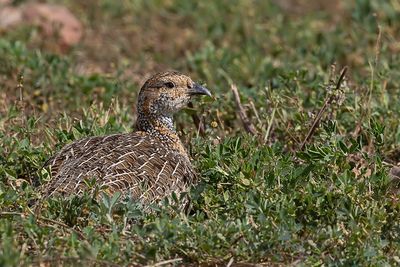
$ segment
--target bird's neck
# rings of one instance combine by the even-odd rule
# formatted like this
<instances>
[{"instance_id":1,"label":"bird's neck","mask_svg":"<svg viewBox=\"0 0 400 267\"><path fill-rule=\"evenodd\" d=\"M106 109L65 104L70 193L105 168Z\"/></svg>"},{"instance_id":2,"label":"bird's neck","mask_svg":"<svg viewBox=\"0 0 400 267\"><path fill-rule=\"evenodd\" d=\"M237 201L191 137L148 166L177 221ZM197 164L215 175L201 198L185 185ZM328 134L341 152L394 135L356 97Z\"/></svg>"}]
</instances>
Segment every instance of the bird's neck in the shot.
<instances>
[{"instance_id":1,"label":"bird's neck","mask_svg":"<svg viewBox=\"0 0 400 267\"><path fill-rule=\"evenodd\" d=\"M179 138L174 127L173 120L172 116L162 115L145 115L139 113L136 125L137 130L145 132L149 134L163 139L166 141L170 141L174 142L179 141Z\"/></svg>"},{"instance_id":2,"label":"bird's neck","mask_svg":"<svg viewBox=\"0 0 400 267\"><path fill-rule=\"evenodd\" d=\"M173 124L173 118L168 116L144 116L143 114L139 114L136 124L136 129L139 131L145 132L151 136L156 138L160 140L162 144L178 152L182 155L189 159L187 152L178 135L177 134Z\"/></svg>"},{"instance_id":3,"label":"bird's neck","mask_svg":"<svg viewBox=\"0 0 400 267\"><path fill-rule=\"evenodd\" d=\"M154 107L154 103L139 95L138 110L137 109L138 115L136 123L136 130L143 132L147 134L152 137L159 139L161 144L165 145L171 149L176 151L188 159L189 157L184 146L181 141L174 127L173 118L172 114L168 115L157 111Z\"/></svg>"}]
</instances>

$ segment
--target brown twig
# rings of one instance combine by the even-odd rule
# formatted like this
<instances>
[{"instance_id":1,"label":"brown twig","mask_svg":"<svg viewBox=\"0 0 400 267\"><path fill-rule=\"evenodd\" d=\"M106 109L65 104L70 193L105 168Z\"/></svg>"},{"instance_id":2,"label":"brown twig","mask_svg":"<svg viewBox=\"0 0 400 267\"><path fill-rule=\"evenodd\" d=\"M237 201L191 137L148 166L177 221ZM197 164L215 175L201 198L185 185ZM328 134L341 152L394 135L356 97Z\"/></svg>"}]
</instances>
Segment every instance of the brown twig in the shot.
<instances>
[{"instance_id":1,"label":"brown twig","mask_svg":"<svg viewBox=\"0 0 400 267\"><path fill-rule=\"evenodd\" d=\"M382 33L382 29L380 25L378 25L378 35L376 40L375 49L375 63L374 61L375 66L378 64L379 60L379 58L381 50L381 45Z\"/></svg>"},{"instance_id":2,"label":"brown twig","mask_svg":"<svg viewBox=\"0 0 400 267\"><path fill-rule=\"evenodd\" d=\"M24 79L23 72L21 71L18 76L18 80L17 89L19 92L19 101L22 102L23 102L24 98L23 99L24 91Z\"/></svg>"},{"instance_id":3,"label":"brown twig","mask_svg":"<svg viewBox=\"0 0 400 267\"><path fill-rule=\"evenodd\" d=\"M308 132L306 137L302 143L300 149L301 150L303 150L306 144L313 135L315 131L318 126L323 114L327 108L330 103L334 100L335 94L328 94L328 95L325 100L324 104L320 110L315 118L311 127ZM343 81L348 68L344 67L341 71L341 73L338 80L336 84L335 91L336 91L340 88Z\"/></svg>"},{"instance_id":4,"label":"brown twig","mask_svg":"<svg viewBox=\"0 0 400 267\"><path fill-rule=\"evenodd\" d=\"M247 132L252 134L253 135L257 135L258 133L255 127L251 122L247 116L243 107L241 103L239 94L236 85L232 84L231 85L231 89L234 96L235 101L238 109L238 113L241 120L245 129Z\"/></svg>"},{"instance_id":5,"label":"brown twig","mask_svg":"<svg viewBox=\"0 0 400 267\"><path fill-rule=\"evenodd\" d=\"M193 113L194 114L191 114L192 119L195 125L196 129L200 135L200 136L204 137L205 136L205 132L204 125L197 114ZM189 108L193 109L194 107L192 102L189 102L188 105Z\"/></svg>"},{"instance_id":6,"label":"brown twig","mask_svg":"<svg viewBox=\"0 0 400 267\"><path fill-rule=\"evenodd\" d=\"M224 124L221 118L221 116L219 111L217 108L216 113L216 115L218 123L222 130L225 130Z\"/></svg>"}]
</instances>

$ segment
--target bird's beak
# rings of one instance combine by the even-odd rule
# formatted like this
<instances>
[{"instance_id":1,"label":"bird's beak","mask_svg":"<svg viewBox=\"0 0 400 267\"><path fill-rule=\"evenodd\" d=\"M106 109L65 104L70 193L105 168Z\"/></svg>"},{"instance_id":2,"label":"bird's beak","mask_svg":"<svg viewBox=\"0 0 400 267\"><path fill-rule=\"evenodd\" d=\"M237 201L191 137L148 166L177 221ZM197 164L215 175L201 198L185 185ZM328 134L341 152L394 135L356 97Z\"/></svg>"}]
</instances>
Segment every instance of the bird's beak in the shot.
<instances>
[{"instance_id":1,"label":"bird's beak","mask_svg":"<svg viewBox=\"0 0 400 267\"><path fill-rule=\"evenodd\" d=\"M206 88L196 83L194 83L192 89L191 87L188 91L189 95L207 95L211 97L212 96L209 90Z\"/></svg>"}]
</instances>

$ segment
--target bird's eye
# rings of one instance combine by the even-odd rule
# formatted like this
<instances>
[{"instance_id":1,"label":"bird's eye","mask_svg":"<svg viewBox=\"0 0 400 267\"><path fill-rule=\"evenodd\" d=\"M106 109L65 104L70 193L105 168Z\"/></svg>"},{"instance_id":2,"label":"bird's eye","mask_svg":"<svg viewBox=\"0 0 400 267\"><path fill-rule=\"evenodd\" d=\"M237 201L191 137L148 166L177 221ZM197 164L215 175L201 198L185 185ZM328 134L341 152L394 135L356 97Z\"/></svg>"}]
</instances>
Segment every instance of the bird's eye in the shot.
<instances>
[{"instance_id":1,"label":"bird's eye","mask_svg":"<svg viewBox=\"0 0 400 267\"><path fill-rule=\"evenodd\" d=\"M166 82L165 85L167 88L174 88L175 86L173 82Z\"/></svg>"}]
</instances>

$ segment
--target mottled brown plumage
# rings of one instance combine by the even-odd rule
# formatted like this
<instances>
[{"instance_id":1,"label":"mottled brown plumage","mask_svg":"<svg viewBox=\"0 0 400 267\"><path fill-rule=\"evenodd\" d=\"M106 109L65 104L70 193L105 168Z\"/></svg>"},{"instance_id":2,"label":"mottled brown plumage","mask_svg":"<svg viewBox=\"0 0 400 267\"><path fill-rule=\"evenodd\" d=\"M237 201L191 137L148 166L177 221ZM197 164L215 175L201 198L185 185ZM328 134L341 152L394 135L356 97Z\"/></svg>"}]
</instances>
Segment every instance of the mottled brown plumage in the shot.
<instances>
[{"instance_id":1,"label":"mottled brown plumage","mask_svg":"<svg viewBox=\"0 0 400 267\"><path fill-rule=\"evenodd\" d=\"M145 204L151 203L169 195L173 192L178 194L186 190L188 186L196 182L196 174L190 162L189 157L173 126L173 114L185 106L193 95L211 95L207 89L193 82L188 76L175 72L158 73L146 81L139 94L138 105L138 117L136 125L137 131L130 133L86 138L72 143L66 146L47 161L45 165L50 167L52 179L49 183L42 186L42 191L45 197L58 194L68 195L81 193L85 186L85 179L96 179L96 184L109 193L120 192L125 195L129 195Z\"/></svg>"}]
</instances>

